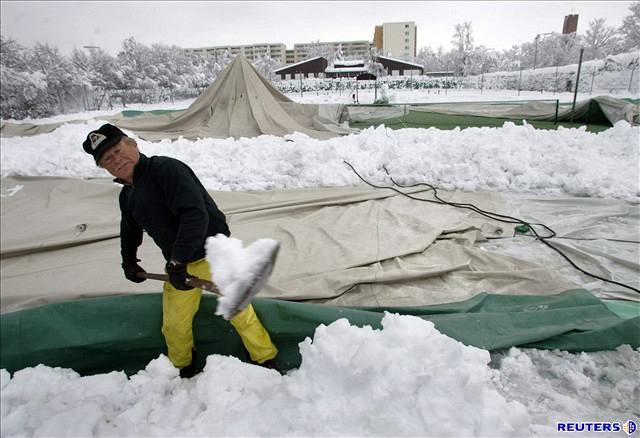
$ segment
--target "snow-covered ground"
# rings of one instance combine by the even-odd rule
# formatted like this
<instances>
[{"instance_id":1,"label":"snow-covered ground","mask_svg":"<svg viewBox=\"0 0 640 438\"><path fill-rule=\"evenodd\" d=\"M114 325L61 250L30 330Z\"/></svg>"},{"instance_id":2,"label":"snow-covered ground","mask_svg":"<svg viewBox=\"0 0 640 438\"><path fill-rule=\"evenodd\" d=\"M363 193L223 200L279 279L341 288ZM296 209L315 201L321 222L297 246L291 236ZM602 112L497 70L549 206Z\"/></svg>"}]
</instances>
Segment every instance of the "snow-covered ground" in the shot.
<instances>
[{"instance_id":1,"label":"snow-covered ground","mask_svg":"<svg viewBox=\"0 0 640 438\"><path fill-rule=\"evenodd\" d=\"M564 92L554 93L541 93L536 91L496 90L462 89L423 89L419 90L403 89L389 89L386 93L390 103L426 103L449 102L470 102L491 101L495 102L510 101L549 100L560 100L560 102L573 102L573 93ZM301 103L335 103L354 104L353 97L355 90L347 90L342 92L318 90L319 91L306 91L302 93L285 93L290 98ZM381 99L382 90L366 89L359 89L357 95L358 104L372 104L377 99ZM577 101L585 100L601 94L578 93ZM603 93L615 97L621 97L608 93Z\"/></svg>"},{"instance_id":2,"label":"snow-covered ground","mask_svg":"<svg viewBox=\"0 0 640 438\"><path fill-rule=\"evenodd\" d=\"M283 137L269 136L235 139L167 140L153 143L138 139L141 151L148 155L169 155L182 160L191 166L207 188L215 190L254 190L357 185L361 181L342 161L348 161L366 178L376 182L388 181L383 166L398 180L404 183L428 182L444 189L485 190L580 196L611 197L636 202L640 200L639 147L640 129L621 120L615 127L600 133L591 133L582 128L575 129L541 130L508 122L499 128L469 128L461 130L415 129L392 130L383 126L367 129L357 134L321 141L296 133ZM96 167L80 146L87 132L100 126L105 121L89 119L84 123L65 124L51 133L30 137L3 138L0 153L1 176L28 175L64 176L77 178L109 176L105 171Z\"/></svg>"},{"instance_id":3,"label":"snow-covered ground","mask_svg":"<svg viewBox=\"0 0 640 438\"><path fill-rule=\"evenodd\" d=\"M356 327L343 320L318 328L313 339L301 343L302 365L285 376L228 357L210 356L204 373L184 381L163 355L130 379L118 372L81 378L74 371L40 366L10 374L1 371L0 436L412 436L555 436L557 421L640 422L640 352L624 346L613 352L573 354L516 348L499 355L463 345L437 332L430 323L408 316L386 315L382 331ZM383 166L401 183L429 182L445 189L499 191L509 196L537 194L616 198L632 202L640 201L639 150L640 129L624 122L596 135L581 129L539 130L506 122L503 127L456 130L372 128L357 134L320 142L297 133L283 138L268 136L250 139L214 139L152 143L137 139L143 154L172 156L187 162L210 190L238 190L358 185L360 181L342 161L349 161L366 178L378 183L389 182ZM93 112L37 121L88 120L79 124L67 124L49 134L19 138L3 138L0 153L1 175L42 175L80 178L106 176L80 148L87 132L101 125ZM350 102L350 95L309 95L289 97L302 102ZM396 102L425 102L437 98L431 93L411 91L394 96ZM508 92L485 93L484 100L506 100ZM457 100L469 100L480 91L461 91ZM167 103L130 109L168 108ZM175 102L174 108L185 108L191 102ZM547 100L555 95L533 93ZM620 432L593 434L620 436ZM443 100L455 100L449 92Z\"/></svg>"}]
</instances>

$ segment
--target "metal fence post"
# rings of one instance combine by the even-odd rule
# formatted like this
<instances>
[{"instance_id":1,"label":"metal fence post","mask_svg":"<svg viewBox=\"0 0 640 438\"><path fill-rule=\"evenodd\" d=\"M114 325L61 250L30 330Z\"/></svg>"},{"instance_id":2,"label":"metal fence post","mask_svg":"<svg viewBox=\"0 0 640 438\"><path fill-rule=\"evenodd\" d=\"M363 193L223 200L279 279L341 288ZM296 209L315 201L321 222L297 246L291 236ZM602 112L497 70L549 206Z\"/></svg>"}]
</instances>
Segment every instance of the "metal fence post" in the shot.
<instances>
[{"instance_id":1,"label":"metal fence post","mask_svg":"<svg viewBox=\"0 0 640 438\"><path fill-rule=\"evenodd\" d=\"M628 92L632 91L631 90L632 83L633 79L633 76L638 64L636 63L634 63L632 70L630 79L628 88Z\"/></svg>"},{"instance_id":2,"label":"metal fence post","mask_svg":"<svg viewBox=\"0 0 640 438\"><path fill-rule=\"evenodd\" d=\"M570 119L570 123L574 123L573 122L575 107L577 96L579 85L580 76L582 60L583 56L584 48L581 48L580 51L578 68L577 72L576 81L572 106L572 111Z\"/></svg>"},{"instance_id":3,"label":"metal fence post","mask_svg":"<svg viewBox=\"0 0 640 438\"><path fill-rule=\"evenodd\" d=\"M518 83L518 96L520 96L521 86L522 68L521 64L520 66L519 78Z\"/></svg>"}]
</instances>

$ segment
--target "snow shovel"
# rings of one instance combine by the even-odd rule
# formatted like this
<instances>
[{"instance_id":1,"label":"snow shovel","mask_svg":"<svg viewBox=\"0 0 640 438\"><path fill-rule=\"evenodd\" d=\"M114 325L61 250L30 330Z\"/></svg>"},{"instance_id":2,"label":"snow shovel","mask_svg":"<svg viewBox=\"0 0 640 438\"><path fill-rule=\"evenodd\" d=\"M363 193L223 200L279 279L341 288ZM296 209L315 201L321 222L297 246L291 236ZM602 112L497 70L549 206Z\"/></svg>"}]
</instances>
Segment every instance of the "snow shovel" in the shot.
<instances>
[{"instance_id":1,"label":"snow shovel","mask_svg":"<svg viewBox=\"0 0 640 438\"><path fill-rule=\"evenodd\" d=\"M255 269L237 283L233 285L233 292L226 294L220 290L216 284L210 281L193 276L188 276L186 282L189 285L215 294L225 299L223 300L218 300L218 308L216 314L222 315L224 319L229 320L247 307L253 298L265 285L273 270L279 249L280 245L278 243L273 246L256 267ZM169 276L165 274L161 274L142 272L137 274L141 278L158 280L169 282ZM221 301L225 304L221 307Z\"/></svg>"}]
</instances>

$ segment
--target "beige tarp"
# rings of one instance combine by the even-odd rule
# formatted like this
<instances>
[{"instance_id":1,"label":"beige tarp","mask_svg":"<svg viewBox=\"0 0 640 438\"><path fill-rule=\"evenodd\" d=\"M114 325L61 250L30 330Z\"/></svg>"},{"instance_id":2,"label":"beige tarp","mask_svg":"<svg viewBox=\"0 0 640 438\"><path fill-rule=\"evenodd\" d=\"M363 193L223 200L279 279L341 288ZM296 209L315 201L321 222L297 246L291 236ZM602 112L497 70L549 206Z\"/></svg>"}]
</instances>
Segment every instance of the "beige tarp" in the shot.
<instances>
[{"instance_id":1,"label":"beige tarp","mask_svg":"<svg viewBox=\"0 0 640 438\"><path fill-rule=\"evenodd\" d=\"M552 121L556 119L556 110L558 111L557 117L558 121L565 121L570 119L572 115L576 120L586 116L589 112L592 105L597 105L612 125L619 121L623 120L636 125L640 123L640 106L621 99L608 96L599 96L594 98L577 102L574 110L570 105L557 105L555 101L544 100L521 102L461 102L422 104L414 104L391 106L348 106L349 120L354 121L362 121L401 117L408 111L431 112L443 114L502 118L522 120L543 120Z\"/></svg>"},{"instance_id":2,"label":"beige tarp","mask_svg":"<svg viewBox=\"0 0 640 438\"><path fill-rule=\"evenodd\" d=\"M483 291L496 293L553 294L578 286L566 280L553 269L478 248L477 241L486 238L510 237L513 233L511 226L486 220L469 211L412 200L391 191L365 188L327 188L255 192L210 192L228 218L233 235L247 243L264 236L281 240L282 247L276 268L263 297L355 305L411 305L439 303L463 300ZM88 297L161 291L161 283L150 280L138 285L124 280L120 269L118 228L119 216L117 201L119 186L107 179L85 179L41 178L2 178L1 287L2 313L41 304ZM441 196L457 202L470 202L490 211L504 212L502 197L494 193L445 192ZM160 272L165 264L159 251L147 236L138 254L149 272ZM414 191L415 195L430 198L429 193Z\"/></svg>"},{"instance_id":3,"label":"beige tarp","mask_svg":"<svg viewBox=\"0 0 640 438\"><path fill-rule=\"evenodd\" d=\"M136 117L125 117L121 115L96 117L108 121L124 129L132 131L138 136L148 141L159 141L165 139L177 139L181 137L191 139L204 138L253 137L265 134L279 136L296 132L300 132L317 139L326 139L359 131L348 127L346 121L346 107L341 104L299 104L286 97L272 86L244 57L239 54L216 79L187 109L159 115L149 113ZM0 133L4 137L36 135L53 131L63 123L56 123L39 125L6 123L4 121L0 127ZM64 123L77 123L85 120Z\"/></svg>"}]
</instances>

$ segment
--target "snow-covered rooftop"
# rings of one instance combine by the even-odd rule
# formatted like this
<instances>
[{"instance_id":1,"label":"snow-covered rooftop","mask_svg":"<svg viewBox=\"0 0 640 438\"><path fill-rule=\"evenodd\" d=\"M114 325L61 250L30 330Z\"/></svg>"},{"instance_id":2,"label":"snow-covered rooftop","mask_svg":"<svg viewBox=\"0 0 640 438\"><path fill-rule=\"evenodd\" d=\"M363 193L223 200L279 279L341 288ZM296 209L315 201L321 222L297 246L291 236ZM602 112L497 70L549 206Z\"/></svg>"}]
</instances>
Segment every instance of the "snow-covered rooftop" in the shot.
<instances>
[{"instance_id":1,"label":"snow-covered rooftop","mask_svg":"<svg viewBox=\"0 0 640 438\"><path fill-rule=\"evenodd\" d=\"M274 73L277 73L283 70L284 70L300 65L304 64L309 62L323 57L320 56L312 58L306 59L297 63L291 64L286 65L278 69L274 70Z\"/></svg>"},{"instance_id":2,"label":"snow-covered rooftop","mask_svg":"<svg viewBox=\"0 0 640 438\"><path fill-rule=\"evenodd\" d=\"M409 65L410 65L423 69L424 67L423 65L409 62L404 60L393 58L386 56L377 56L377 58L381 58L389 60L396 62L403 63Z\"/></svg>"},{"instance_id":3,"label":"snow-covered rooftop","mask_svg":"<svg viewBox=\"0 0 640 438\"><path fill-rule=\"evenodd\" d=\"M369 70L365 67L337 67L339 68L333 67L329 67L325 69L326 74L327 73L337 73L358 72L366 72Z\"/></svg>"},{"instance_id":4,"label":"snow-covered rooftop","mask_svg":"<svg viewBox=\"0 0 640 438\"><path fill-rule=\"evenodd\" d=\"M364 65L366 61L362 60L341 60L339 61L334 61L334 66L342 66L346 67L353 66Z\"/></svg>"}]
</instances>

